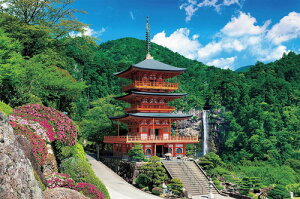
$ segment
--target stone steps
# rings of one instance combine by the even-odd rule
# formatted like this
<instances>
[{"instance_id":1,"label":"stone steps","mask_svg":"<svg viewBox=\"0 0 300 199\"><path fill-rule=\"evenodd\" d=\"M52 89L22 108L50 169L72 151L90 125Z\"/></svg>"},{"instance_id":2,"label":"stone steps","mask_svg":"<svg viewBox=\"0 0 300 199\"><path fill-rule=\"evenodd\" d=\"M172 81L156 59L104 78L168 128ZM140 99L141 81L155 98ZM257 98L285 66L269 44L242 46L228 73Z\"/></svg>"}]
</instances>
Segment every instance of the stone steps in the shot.
<instances>
[{"instance_id":1,"label":"stone steps","mask_svg":"<svg viewBox=\"0 0 300 199\"><path fill-rule=\"evenodd\" d=\"M185 188L190 196L203 195L207 195L209 192L209 181L208 179L203 172L196 164L194 161L163 161L164 166L166 167L170 175L174 178L179 178L182 182L183 183ZM214 188L213 187L212 192L212 193L216 194L219 192Z\"/></svg>"}]
</instances>

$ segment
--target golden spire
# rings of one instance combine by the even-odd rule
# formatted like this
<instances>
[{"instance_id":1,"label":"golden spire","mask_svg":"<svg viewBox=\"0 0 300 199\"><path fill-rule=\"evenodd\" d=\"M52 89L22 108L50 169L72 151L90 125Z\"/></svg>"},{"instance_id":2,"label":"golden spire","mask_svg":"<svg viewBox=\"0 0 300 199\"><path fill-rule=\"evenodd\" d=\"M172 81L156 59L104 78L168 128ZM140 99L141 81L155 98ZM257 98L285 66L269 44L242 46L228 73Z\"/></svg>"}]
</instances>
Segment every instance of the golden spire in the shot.
<instances>
[{"instance_id":1,"label":"golden spire","mask_svg":"<svg viewBox=\"0 0 300 199\"><path fill-rule=\"evenodd\" d=\"M146 22L146 48L147 50L146 59L153 59L153 58L150 53L151 46L150 35L150 29L149 18L147 15Z\"/></svg>"}]
</instances>

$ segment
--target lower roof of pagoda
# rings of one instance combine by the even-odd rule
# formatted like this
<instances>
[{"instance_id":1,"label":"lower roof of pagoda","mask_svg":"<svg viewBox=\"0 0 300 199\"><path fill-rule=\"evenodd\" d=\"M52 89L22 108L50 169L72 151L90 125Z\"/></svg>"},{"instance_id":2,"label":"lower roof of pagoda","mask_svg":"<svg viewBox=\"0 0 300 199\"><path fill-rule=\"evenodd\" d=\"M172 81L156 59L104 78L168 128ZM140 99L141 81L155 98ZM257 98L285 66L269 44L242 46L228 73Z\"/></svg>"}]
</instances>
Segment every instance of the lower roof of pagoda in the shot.
<instances>
[{"instance_id":1,"label":"lower roof of pagoda","mask_svg":"<svg viewBox=\"0 0 300 199\"><path fill-rule=\"evenodd\" d=\"M186 93L165 93L151 92L147 92L133 91L129 91L131 92L126 95L117 97L114 98L120 100L127 101L137 96L145 97L149 96L156 97L163 97L172 99L176 99L187 95Z\"/></svg>"},{"instance_id":2,"label":"lower roof of pagoda","mask_svg":"<svg viewBox=\"0 0 300 199\"><path fill-rule=\"evenodd\" d=\"M141 113L128 113L124 115L115 117L108 117L112 120L122 120L139 119L137 118L144 119L152 119L156 118L167 119L182 120L187 119L193 116L191 115L180 114L170 113L143 113L139 112Z\"/></svg>"}]
</instances>

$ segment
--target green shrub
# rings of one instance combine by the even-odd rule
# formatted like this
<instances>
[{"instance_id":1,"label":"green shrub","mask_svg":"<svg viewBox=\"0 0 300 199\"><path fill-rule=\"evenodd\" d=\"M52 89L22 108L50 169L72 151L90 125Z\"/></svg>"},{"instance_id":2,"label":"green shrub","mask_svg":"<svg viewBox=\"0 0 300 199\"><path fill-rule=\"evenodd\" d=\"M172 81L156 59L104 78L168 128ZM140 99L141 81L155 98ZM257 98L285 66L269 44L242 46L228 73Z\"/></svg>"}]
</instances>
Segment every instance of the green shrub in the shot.
<instances>
[{"instance_id":1,"label":"green shrub","mask_svg":"<svg viewBox=\"0 0 300 199\"><path fill-rule=\"evenodd\" d=\"M143 174L138 175L138 176L135 181L136 185L140 188L143 188L148 186L151 180L148 176L142 173Z\"/></svg>"},{"instance_id":2,"label":"green shrub","mask_svg":"<svg viewBox=\"0 0 300 199\"><path fill-rule=\"evenodd\" d=\"M150 158L150 162L147 163L142 166L141 165L140 172L139 176L140 175L144 174L145 175L150 179L150 183L149 181L148 185L150 189L150 190L155 187L161 186L163 182L167 181L168 179L168 177L165 168L163 168L159 158L157 156L153 156Z\"/></svg>"},{"instance_id":3,"label":"green shrub","mask_svg":"<svg viewBox=\"0 0 300 199\"><path fill-rule=\"evenodd\" d=\"M269 193L269 198L276 199L280 199L289 198L290 196L289 192L288 191L285 187L286 186L280 185L276 185Z\"/></svg>"},{"instance_id":4,"label":"green shrub","mask_svg":"<svg viewBox=\"0 0 300 199\"><path fill-rule=\"evenodd\" d=\"M295 196L300 196L300 183L296 183L298 184L290 184L286 186L287 190L294 193Z\"/></svg>"},{"instance_id":5,"label":"green shrub","mask_svg":"<svg viewBox=\"0 0 300 199\"><path fill-rule=\"evenodd\" d=\"M162 195L162 188L158 187L154 187L152 190L152 192L154 195L158 195L158 197L161 193Z\"/></svg>"},{"instance_id":6,"label":"green shrub","mask_svg":"<svg viewBox=\"0 0 300 199\"><path fill-rule=\"evenodd\" d=\"M8 105L1 101L0 102L0 111L4 113L5 115L9 115L9 114L13 113L13 108L12 108Z\"/></svg>"},{"instance_id":7,"label":"green shrub","mask_svg":"<svg viewBox=\"0 0 300 199\"><path fill-rule=\"evenodd\" d=\"M170 181L169 186L173 194L177 196L181 196L183 192L183 183L179 180L181 179L175 178L174 178Z\"/></svg>"},{"instance_id":8,"label":"green shrub","mask_svg":"<svg viewBox=\"0 0 300 199\"><path fill-rule=\"evenodd\" d=\"M82 160L86 160L86 157L83 146L78 143L74 144L76 145L70 146L61 146L59 150L59 154L57 154L58 159L61 161L68 158L72 157L77 158Z\"/></svg>"},{"instance_id":9,"label":"green shrub","mask_svg":"<svg viewBox=\"0 0 300 199\"><path fill-rule=\"evenodd\" d=\"M70 176L74 181L78 183L81 182L89 183L94 185L102 192L106 199L110 199L109 194L105 186L97 177L91 167L85 155L84 151L83 146L78 143L77 143L73 146L63 146L61 143L57 142L56 144L55 142L56 151L58 159L61 161L60 168L60 172L63 173L70 175Z\"/></svg>"},{"instance_id":10,"label":"green shrub","mask_svg":"<svg viewBox=\"0 0 300 199\"><path fill-rule=\"evenodd\" d=\"M68 158L62 161L60 166L61 172L70 175L70 176L74 181L78 183L81 182L89 183L94 185L102 192L106 199L109 199L109 194L105 186L96 176L90 165L87 160L85 160L73 157Z\"/></svg>"},{"instance_id":11,"label":"green shrub","mask_svg":"<svg viewBox=\"0 0 300 199\"><path fill-rule=\"evenodd\" d=\"M135 144L133 148L129 150L128 154L131 160L136 161L144 161L146 158L143 152L143 145L139 144Z\"/></svg>"}]
</instances>

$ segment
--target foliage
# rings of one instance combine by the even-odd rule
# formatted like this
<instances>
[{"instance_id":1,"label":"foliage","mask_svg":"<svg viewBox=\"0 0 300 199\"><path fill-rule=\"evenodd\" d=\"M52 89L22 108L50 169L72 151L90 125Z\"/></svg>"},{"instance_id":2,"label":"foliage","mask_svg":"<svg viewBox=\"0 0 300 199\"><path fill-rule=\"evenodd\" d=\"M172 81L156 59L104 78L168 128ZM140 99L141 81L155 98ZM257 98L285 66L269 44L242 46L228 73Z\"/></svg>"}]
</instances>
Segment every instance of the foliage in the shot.
<instances>
[{"instance_id":1,"label":"foliage","mask_svg":"<svg viewBox=\"0 0 300 199\"><path fill-rule=\"evenodd\" d=\"M23 119L18 118L11 115L10 118L10 123L14 130L14 133L25 136L28 139L32 146L32 151L35 158L37 162L40 166L44 165L48 152L46 145L46 143L44 139L46 137L37 134L35 130L36 129L31 128L31 127L36 125L36 122L33 122L29 120Z\"/></svg>"},{"instance_id":2,"label":"foliage","mask_svg":"<svg viewBox=\"0 0 300 199\"><path fill-rule=\"evenodd\" d=\"M0 111L4 113L5 115L9 115L9 114L13 113L13 109L8 105L1 101L0 102Z\"/></svg>"},{"instance_id":3,"label":"foliage","mask_svg":"<svg viewBox=\"0 0 300 199\"><path fill-rule=\"evenodd\" d=\"M168 185L169 185L169 186L171 190L174 195L181 196L183 192L183 183L179 180L181 179L175 178L173 178Z\"/></svg>"},{"instance_id":4,"label":"foliage","mask_svg":"<svg viewBox=\"0 0 300 199\"><path fill-rule=\"evenodd\" d=\"M151 190L155 187L161 186L163 182L167 180L168 178L166 171L162 166L162 164L160 161L159 157L155 156L150 157L150 161L142 166L141 166L139 175L145 174L150 180L147 185L148 185L149 189Z\"/></svg>"},{"instance_id":5,"label":"foliage","mask_svg":"<svg viewBox=\"0 0 300 199\"><path fill-rule=\"evenodd\" d=\"M290 195L286 188L282 185L276 185L270 192L268 196L269 197L273 199L280 199L289 198Z\"/></svg>"},{"instance_id":6,"label":"foliage","mask_svg":"<svg viewBox=\"0 0 300 199\"><path fill-rule=\"evenodd\" d=\"M23 106L14 109L14 114L15 116L19 116L23 118L30 119L34 121L39 121L41 125L48 129L47 133L50 140L51 141L58 140L68 145L74 145L76 142L77 134L77 130L75 125L71 119L69 117L62 113L54 109L37 104L31 104ZM51 125L54 130L55 131L51 131L51 127L47 126L47 123Z\"/></svg>"},{"instance_id":7,"label":"foliage","mask_svg":"<svg viewBox=\"0 0 300 199\"><path fill-rule=\"evenodd\" d=\"M291 192L293 192L295 196L300 196L300 183L295 183L297 184L290 184L286 186L286 189Z\"/></svg>"},{"instance_id":8,"label":"foliage","mask_svg":"<svg viewBox=\"0 0 300 199\"><path fill-rule=\"evenodd\" d=\"M154 195L158 195L162 194L162 188L160 187L154 187L151 191Z\"/></svg>"},{"instance_id":9,"label":"foliage","mask_svg":"<svg viewBox=\"0 0 300 199\"><path fill-rule=\"evenodd\" d=\"M217 167L218 166L223 166L224 164L224 163L218 155L213 152L209 152L209 153L205 155L206 156L200 158L198 164L202 166L205 170L209 170Z\"/></svg>"},{"instance_id":10,"label":"foliage","mask_svg":"<svg viewBox=\"0 0 300 199\"><path fill-rule=\"evenodd\" d=\"M73 189L75 185L75 182L71 179L69 175L61 173L53 173L47 176L46 175L47 183L48 188L52 189L58 187L63 187Z\"/></svg>"},{"instance_id":11,"label":"foliage","mask_svg":"<svg viewBox=\"0 0 300 199\"><path fill-rule=\"evenodd\" d=\"M61 162L60 167L60 171L67 174L77 183L81 182L95 185L96 188L102 192L106 199L110 199L109 194L105 186L96 176L89 163L85 157L85 153L82 146L77 143L76 145L72 146L60 146L60 144L56 144L58 156Z\"/></svg>"},{"instance_id":12,"label":"foliage","mask_svg":"<svg viewBox=\"0 0 300 199\"><path fill-rule=\"evenodd\" d=\"M86 196L92 199L103 199L105 198L103 194L98 190L97 189L94 185L87 183L78 183L75 188L77 191L81 192Z\"/></svg>"},{"instance_id":13,"label":"foliage","mask_svg":"<svg viewBox=\"0 0 300 199\"><path fill-rule=\"evenodd\" d=\"M148 187L149 184L151 180L147 175L142 173L143 174L139 174L136 179L135 181L136 185L140 188L143 188Z\"/></svg>"},{"instance_id":14,"label":"foliage","mask_svg":"<svg viewBox=\"0 0 300 199\"><path fill-rule=\"evenodd\" d=\"M142 161L146 159L146 158L143 152L143 145L139 144L137 144L132 147L134 148L131 148L128 152L129 157L134 161Z\"/></svg>"}]
</instances>

